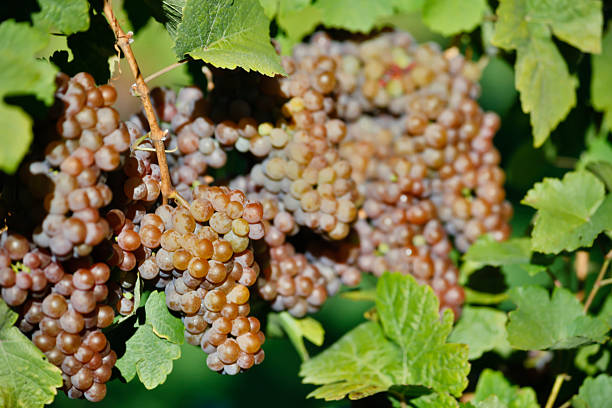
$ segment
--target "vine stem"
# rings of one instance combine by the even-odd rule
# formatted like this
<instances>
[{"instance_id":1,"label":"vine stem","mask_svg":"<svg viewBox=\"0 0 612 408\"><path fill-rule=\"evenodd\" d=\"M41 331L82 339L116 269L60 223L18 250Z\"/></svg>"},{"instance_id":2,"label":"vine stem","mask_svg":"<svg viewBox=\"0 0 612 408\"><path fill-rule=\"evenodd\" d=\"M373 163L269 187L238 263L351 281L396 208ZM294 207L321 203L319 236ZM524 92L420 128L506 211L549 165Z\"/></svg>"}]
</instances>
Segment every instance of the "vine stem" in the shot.
<instances>
[{"instance_id":1,"label":"vine stem","mask_svg":"<svg viewBox=\"0 0 612 408\"><path fill-rule=\"evenodd\" d=\"M104 0L104 13L110 26L114 33L116 38L116 45L120 48L127 60L131 71L136 81L136 89L140 97L149 126L150 130L150 137L154 145L161 174L161 190L163 198L163 204L167 204L168 199L173 199L183 205L187 202L176 191L172 185L165 153L165 148L164 141L165 133L159 126L153 106L149 95L150 91L140 70L137 62L130 45L131 35L124 32L117 20L112 8L112 0Z\"/></svg>"},{"instance_id":2,"label":"vine stem","mask_svg":"<svg viewBox=\"0 0 612 408\"><path fill-rule=\"evenodd\" d=\"M190 60L190 58L185 58L175 63L163 68L160 70L148 76L144 79L144 82L147 83L160 76L182 65Z\"/></svg>"},{"instance_id":3,"label":"vine stem","mask_svg":"<svg viewBox=\"0 0 612 408\"><path fill-rule=\"evenodd\" d=\"M611 251L607 254L600 270L592 288L586 301L584 307L584 313L586 314L597 292L602 285L602 280L609 266L611 260L612 260Z\"/></svg>"},{"instance_id":4,"label":"vine stem","mask_svg":"<svg viewBox=\"0 0 612 408\"><path fill-rule=\"evenodd\" d=\"M556 376L555 381L551 390L551 392L546 403L545 408L552 408L555 401L561 388L563 381L567 379L567 374L563 373Z\"/></svg>"}]
</instances>

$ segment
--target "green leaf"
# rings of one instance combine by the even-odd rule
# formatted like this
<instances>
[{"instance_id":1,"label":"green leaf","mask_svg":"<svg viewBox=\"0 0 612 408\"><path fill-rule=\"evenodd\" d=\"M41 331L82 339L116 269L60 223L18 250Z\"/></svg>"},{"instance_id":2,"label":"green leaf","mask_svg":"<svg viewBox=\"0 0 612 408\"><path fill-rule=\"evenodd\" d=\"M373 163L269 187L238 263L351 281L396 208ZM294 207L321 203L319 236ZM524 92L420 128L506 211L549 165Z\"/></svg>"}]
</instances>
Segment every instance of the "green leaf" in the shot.
<instances>
[{"instance_id":1,"label":"green leaf","mask_svg":"<svg viewBox=\"0 0 612 408\"><path fill-rule=\"evenodd\" d=\"M271 20L276 16L279 6L279 4L280 0L259 0L259 2L262 7L267 18Z\"/></svg>"},{"instance_id":2,"label":"green leaf","mask_svg":"<svg viewBox=\"0 0 612 408\"><path fill-rule=\"evenodd\" d=\"M486 307L477 307L468 305L463 308L461 316L448 339L449 342L460 343L468 345L469 349L468 358L472 360L480 358L484 352L494 350L505 357L510 354L511 348L506 338L506 325L507 317L504 312L494 309Z\"/></svg>"},{"instance_id":3,"label":"green leaf","mask_svg":"<svg viewBox=\"0 0 612 408\"><path fill-rule=\"evenodd\" d=\"M40 11L36 13L32 14L32 20L35 26L41 28L46 31L56 29L64 34L69 35L80 31L84 31L88 29L90 23L89 14L89 4L87 0L38 0Z\"/></svg>"},{"instance_id":4,"label":"green leaf","mask_svg":"<svg viewBox=\"0 0 612 408\"><path fill-rule=\"evenodd\" d=\"M321 22L323 16L320 8L308 4L304 7L295 9L285 7L287 0L281 1L279 12L277 18L278 25L283 29L291 40L299 41L305 36L313 31Z\"/></svg>"},{"instance_id":5,"label":"green leaf","mask_svg":"<svg viewBox=\"0 0 612 408\"><path fill-rule=\"evenodd\" d=\"M168 374L172 371L173 365L172 361L178 359L181 353L180 346L159 337L154 333L152 325L145 324L138 327L135 333L126 343L126 347L125 354L117 361L116 365L122 375L129 383L137 374L140 380L147 389L152 389L165 382Z\"/></svg>"},{"instance_id":6,"label":"green leaf","mask_svg":"<svg viewBox=\"0 0 612 408\"><path fill-rule=\"evenodd\" d=\"M277 74L285 74L279 58L270 42L269 31L269 21L266 17L262 8L257 1L249 0L221 0L216 2L193 0L187 0L183 12L183 18L177 28L175 50L179 59L188 54L218 67L232 69L240 67L248 71L254 70L269 76Z\"/></svg>"},{"instance_id":7,"label":"green leaf","mask_svg":"<svg viewBox=\"0 0 612 408\"><path fill-rule=\"evenodd\" d=\"M411 385L428 387L436 392L457 395L467 386L467 374L469 370L467 345L445 343L452 328L452 312L446 311L440 321L438 300L430 287L419 285L413 277L386 273L378 280L377 297L378 322L365 322L349 332L333 345L315 357L303 363L300 373L304 382L320 385L310 396L330 400L341 399L347 395L353 400L387 390L393 385Z\"/></svg>"},{"instance_id":8,"label":"green leaf","mask_svg":"<svg viewBox=\"0 0 612 408\"><path fill-rule=\"evenodd\" d=\"M0 170L9 173L15 172L21 160L28 150L33 137L31 120L20 108L8 106L4 101L5 96L28 95L33 95L49 106L53 102L55 89L55 75L58 70L46 61L33 59L33 55L45 48L48 41L47 35L25 23L17 23L11 20L7 20L0 24L0 71L2 75L0 79L0 119L6 128L0 137L0 143L3 147L0 151Z\"/></svg>"},{"instance_id":9,"label":"green leaf","mask_svg":"<svg viewBox=\"0 0 612 408\"><path fill-rule=\"evenodd\" d=\"M576 408L591 408L610 407L610 397L612 394L612 377L605 374L601 374L595 378L586 378L579 390L578 395L574 396L572 400L572 406Z\"/></svg>"},{"instance_id":10,"label":"green leaf","mask_svg":"<svg viewBox=\"0 0 612 408\"><path fill-rule=\"evenodd\" d=\"M415 399L410 400L410 404L416 408L455 408L459 406L458 402L451 396L447 394L433 393L428 395L424 395ZM397 405L397 406L401 407L401 405Z\"/></svg>"},{"instance_id":11,"label":"green leaf","mask_svg":"<svg viewBox=\"0 0 612 408\"><path fill-rule=\"evenodd\" d=\"M603 342L610 327L600 319L585 315L581 304L570 290L559 287L555 288L550 299L546 289L538 286L524 286L511 289L509 293L511 299L517 306L517 310L510 312L507 328L509 343L515 348L523 350L568 349L595 342Z\"/></svg>"},{"instance_id":12,"label":"green leaf","mask_svg":"<svg viewBox=\"0 0 612 408\"><path fill-rule=\"evenodd\" d=\"M575 366L586 373L586 374L591 376L599 372L606 371L610 361L610 351L604 348L599 344L591 344L579 348L574 360Z\"/></svg>"},{"instance_id":13,"label":"green leaf","mask_svg":"<svg viewBox=\"0 0 612 408\"><path fill-rule=\"evenodd\" d=\"M465 296L465 302L471 304L476 304L489 305L498 304L502 302L508 298L507 293L494 293L480 292L466 287L464 288Z\"/></svg>"},{"instance_id":14,"label":"green leaf","mask_svg":"<svg viewBox=\"0 0 612 408\"><path fill-rule=\"evenodd\" d=\"M561 40L572 45L585 52L598 54L601 50L601 36L603 23L602 4L600 0L556 0L554 1L528 1L529 13L527 17L532 24L539 23L550 27L554 35Z\"/></svg>"},{"instance_id":15,"label":"green leaf","mask_svg":"<svg viewBox=\"0 0 612 408\"><path fill-rule=\"evenodd\" d=\"M354 290L343 292L340 295L341 297L355 301L376 301L376 291L373 287L372 289L368 289Z\"/></svg>"},{"instance_id":16,"label":"green leaf","mask_svg":"<svg viewBox=\"0 0 612 408\"><path fill-rule=\"evenodd\" d=\"M529 387L520 388L516 386L511 385L509 381L504 378L503 374L486 368L480 375L476 388L474 398L474 402L479 402L488 400L492 396L496 396L501 404L500 407L509 408L539 408L537 401L536 395L533 389Z\"/></svg>"},{"instance_id":17,"label":"green leaf","mask_svg":"<svg viewBox=\"0 0 612 408\"><path fill-rule=\"evenodd\" d=\"M519 92L523 111L530 114L530 119L533 129L535 147L541 146L545 141L550 133L567 115L576 102L576 96L575 91L578 85L577 79L571 76L566 64L558 50L549 37L544 38L533 36L530 42L517 50L517 59L515 67L515 77L516 87Z\"/></svg>"},{"instance_id":18,"label":"green leaf","mask_svg":"<svg viewBox=\"0 0 612 408\"><path fill-rule=\"evenodd\" d=\"M604 197L604 185L595 175L584 171L566 173L562 180L546 178L541 182L535 184L522 201L522 203L538 209L532 234L532 246L534 250L546 253L557 253L563 250L572 251L580 247L589 247L600 232L612 228L612 196Z\"/></svg>"},{"instance_id":19,"label":"green leaf","mask_svg":"<svg viewBox=\"0 0 612 408\"><path fill-rule=\"evenodd\" d=\"M447 36L453 35L460 32L469 32L476 28L482 20L487 6L486 0L429 0L424 3L422 12L424 21L432 30Z\"/></svg>"},{"instance_id":20,"label":"green leaf","mask_svg":"<svg viewBox=\"0 0 612 408\"><path fill-rule=\"evenodd\" d=\"M463 257L465 261L472 261L484 265L499 266L513 264L524 264L529 263L532 255L530 238L512 238L503 242L499 242L488 235L483 235L470 247Z\"/></svg>"},{"instance_id":21,"label":"green leaf","mask_svg":"<svg viewBox=\"0 0 612 408\"><path fill-rule=\"evenodd\" d=\"M181 319L171 314L166 304L166 297L164 292L158 291L153 291L149 296L145 305L146 318L146 322L151 325L152 329L156 335L169 341L176 344L182 344L184 341L184 326Z\"/></svg>"},{"instance_id":22,"label":"green leaf","mask_svg":"<svg viewBox=\"0 0 612 408\"><path fill-rule=\"evenodd\" d=\"M598 161L594 162L590 162L586 167L589 171L597 176L605 185L608 191L612 191L612 162L604 161Z\"/></svg>"},{"instance_id":23,"label":"green leaf","mask_svg":"<svg viewBox=\"0 0 612 408\"><path fill-rule=\"evenodd\" d=\"M384 17L389 16L393 14L393 4L392 0L379 0L375 1L367 0L318 0L314 5L321 10L323 23L328 27L343 29L354 32L361 32L368 33L376 24L378 19Z\"/></svg>"},{"instance_id":24,"label":"green leaf","mask_svg":"<svg viewBox=\"0 0 612 408\"><path fill-rule=\"evenodd\" d=\"M608 29L608 31L603 38L602 45L602 52L598 55L592 55L592 70L591 93L592 101L594 108L605 113L604 120L604 124L608 130L612 130L612 29Z\"/></svg>"},{"instance_id":25,"label":"green leaf","mask_svg":"<svg viewBox=\"0 0 612 408\"><path fill-rule=\"evenodd\" d=\"M282 312L278 314L273 313L269 315L269 320L272 322L276 322L280 325L291 341L301 357L302 361L307 360L309 356L304 343L304 338L308 339L309 341L318 346L323 345L324 335L324 329L318 321L310 317L296 319L287 312Z\"/></svg>"},{"instance_id":26,"label":"green leaf","mask_svg":"<svg viewBox=\"0 0 612 408\"><path fill-rule=\"evenodd\" d=\"M6 303L0 299L0 353L2 364L0 364L0 406L6 407L25 408L41 407L52 402L57 392L57 388L62 386L61 370L50 363L39 349L24 335L14 325L19 315L8 308Z\"/></svg>"},{"instance_id":27,"label":"green leaf","mask_svg":"<svg viewBox=\"0 0 612 408\"><path fill-rule=\"evenodd\" d=\"M520 93L523 111L530 114L534 137L534 144L537 148L542 145L550 133L567 115L576 102L575 90L578 84L577 80L570 75L566 64L552 40L552 34L565 41L587 52L598 52L600 47L602 20L601 2L597 0L574 1L570 0L542 1L520 0L502 0L497 10L498 19L492 44L510 50L517 49L516 74L516 86Z\"/></svg>"},{"instance_id":28,"label":"green leaf","mask_svg":"<svg viewBox=\"0 0 612 408\"><path fill-rule=\"evenodd\" d=\"M413 13L422 10L425 2L425 0L392 0L393 8L399 13Z\"/></svg>"}]
</instances>

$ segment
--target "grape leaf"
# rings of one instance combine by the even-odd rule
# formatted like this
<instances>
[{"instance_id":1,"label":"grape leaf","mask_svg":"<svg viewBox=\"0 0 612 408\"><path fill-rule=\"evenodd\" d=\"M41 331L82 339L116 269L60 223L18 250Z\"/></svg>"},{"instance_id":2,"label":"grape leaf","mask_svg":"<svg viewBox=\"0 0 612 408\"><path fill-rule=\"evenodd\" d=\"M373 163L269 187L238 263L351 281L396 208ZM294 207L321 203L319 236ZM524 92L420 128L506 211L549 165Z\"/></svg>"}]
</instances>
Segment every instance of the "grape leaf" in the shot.
<instances>
[{"instance_id":1,"label":"grape leaf","mask_svg":"<svg viewBox=\"0 0 612 408\"><path fill-rule=\"evenodd\" d=\"M475 262L484 265L498 266L514 264L529 264L532 255L530 238L512 238L503 242L499 242L488 235L483 235L473 244L463 256L464 261Z\"/></svg>"},{"instance_id":2,"label":"grape leaf","mask_svg":"<svg viewBox=\"0 0 612 408\"><path fill-rule=\"evenodd\" d=\"M524 17L529 19L530 23L547 25L551 28L554 35L561 40L585 52L598 54L601 50L601 38L603 22L602 5L601 0L556 0L554 1L528 1L529 14Z\"/></svg>"},{"instance_id":3,"label":"grape leaf","mask_svg":"<svg viewBox=\"0 0 612 408\"><path fill-rule=\"evenodd\" d=\"M534 146L538 147L542 145L550 133L567 115L576 102L575 90L578 85L578 80L570 75L566 64L558 50L550 38L544 38L534 35L530 42L517 50L517 59L515 67L515 77L516 87L519 92L523 111L529 113L534 135Z\"/></svg>"},{"instance_id":4,"label":"grape leaf","mask_svg":"<svg viewBox=\"0 0 612 408\"><path fill-rule=\"evenodd\" d=\"M282 312L278 314L274 313L269 315L269 320L274 324L280 325L291 341L296 349L302 360L307 360L309 356L304 343L304 337L319 347L323 344L324 336L324 329L318 321L310 317L296 319L287 312Z\"/></svg>"},{"instance_id":5,"label":"grape leaf","mask_svg":"<svg viewBox=\"0 0 612 408\"><path fill-rule=\"evenodd\" d=\"M152 291L146 302L145 307L146 319L147 323L151 325L154 333L158 336L176 344L182 344L184 340L184 326L181 319L171 314L166 304L166 297L164 292L158 291Z\"/></svg>"},{"instance_id":6,"label":"grape leaf","mask_svg":"<svg viewBox=\"0 0 612 408\"><path fill-rule=\"evenodd\" d=\"M579 389L578 395L575 395L572 400L572 406L576 408L591 408L610 407L610 397L612 394L612 377L605 374L601 374L595 378L586 378L585 380Z\"/></svg>"},{"instance_id":7,"label":"grape leaf","mask_svg":"<svg viewBox=\"0 0 612 408\"><path fill-rule=\"evenodd\" d=\"M552 40L553 33L559 38L585 51L597 52L600 47L602 20L601 1L589 0L578 2L571 0L559 0L552 2L543 2L524 0L502 0L497 10L497 22L492 42L496 46L510 50L517 49L517 55L515 80L517 88L521 94L521 103L524 112L529 113L534 135L534 144L537 148L542 145L550 133L567 115L576 102L575 92L578 82L569 72L566 64Z\"/></svg>"},{"instance_id":8,"label":"grape leaf","mask_svg":"<svg viewBox=\"0 0 612 408\"><path fill-rule=\"evenodd\" d=\"M262 7L267 18L271 20L275 17L278 11L279 7L279 1L281 0L259 0L259 2Z\"/></svg>"},{"instance_id":9,"label":"grape leaf","mask_svg":"<svg viewBox=\"0 0 612 408\"><path fill-rule=\"evenodd\" d=\"M384 17L389 16L393 14L393 5L392 0L380 0L373 2L369 0L318 0L314 5L321 10L323 23L328 27L343 29L354 32L369 32L376 24L378 19Z\"/></svg>"},{"instance_id":10,"label":"grape leaf","mask_svg":"<svg viewBox=\"0 0 612 408\"><path fill-rule=\"evenodd\" d=\"M392 0L393 8L399 13L411 13L421 11L424 5L425 0Z\"/></svg>"},{"instance_id":11,"label":"grape leaf","mask_svg":"<svg viewBox=\"0 0 612 408\"><path fill-rule=\"evenodd\" d=\"M499 399L500 407L509 408L539 408L537 401L536 395L533 389L529 387L520 388L516 386L511 385L501 372L497 372L489 369L485 369L480 376L477 384L473 401L477 403L487 401L491 396L495 396Z\"/></svg>"},{"instance_id":12,"label":"grape leaf","mask_svg":"<svg viewBox=\"0 0 612 408\"><path fill-rule=\"evenodd\" d=\"M598 372L606 371L610 361L610 351L604 348L599 344L591 344L579 348L574 360L575 366L587 374L592 376Z\"/></svg>"},{"instance_id":13,"label":"grape leaf","mask_svg":"<svg viewBox=\"0 0 612 408\"><path fill-rule=\"evenodd\" d=\"M167 340L158 337L150 324L139 325L134 335L126 342L126 347L125 354L117 361L116 366L120 371L123 377L129 382L137 375L147 389L152 389L165 382L168 374L172 371L173 365L172 361L178 359L181 353L180 346Z\"/></svg>"},{"instance_id":14,"label":"grape leaf","mask_svg":"<svg viewBox=\"0 0 612 408\"><path fill-rule=\"evenodd\" d=\"M585 168L589 163L603 161L612 163L612 145L607 140L608 130L602 128L598 134L593 125L587 130L586 141L587 150L582 153L576 166L576 169L580 170Z\"/></svg>"},{"instance_id":15,"label":"grape leaf","mask_svg":"<svg viewBox=\"0 0 612 408\"><path fill-rule=\"evenodd\" d=\"M506 325L507 317L504 312L494 309L486 307L478 307L467 305L463 308L461 316L448 339L449 342L467 344L469 348L468 359L472 360L480 358L484 352L494 350L503 355L506 356L511 352L511 348L506 338Z\"/></svg>"},{"instance_id":16,"label":"grape leaf","mask_svg":"<svg viewBox=\"0 0 612 408\"><path fill-rule=\"evenodd\" d=\"M44 48L48 41L47 35L25 23L17 23L11 20L0 23L0 71L2 75L0 79L0 119L6 128L0 137L0 170L9 173L15 172L21 160L28 150L33 137L31 119L19 108L7 105L4 101L5 96L27 95L32 94L49 106L53 102L55 89L55 75L58 70L46 61L33 59L33 55Z\"/></svg>"},{"instance_id":17,"label":"grape leaf","mask_svg":"<svg viewBox=\"0 0 612 408\"><path fill-rule=\"evenodd\" d=\"M57 388L62 386L61 370L50 363L39 349L24 335L14 325L19 315L8 308L6 303L0 299L0 353L2 364L0 364L0 406L6 407L25 408L41 407L52 402L57 392Z\"/></svg>"},{"instance_id":18,"label":"grape leaf","mask_svg":"<svg viewBox=\"0 0 612 408\"><path fill-rule=\"evenodd\" d=\"M455 408L459 406L457 401L451 396L447 394L437 393L431 393L433 394L424 395L414 399L410 399L410 406L414 406L416 408ZM404 407L407 405L395 404L394 403L394 407Z\"/></svg>"},{"instance_id":19,"label":"grape leaf","mask_svg":"<svg viewBox=\"0 0 612 408\"><path fill-rule=\"evenodd\" d=\"M278 24L286 33L291 40L300 41L305 35L309 34L321 23L322 17L321 9L307 3L303 8L290 8L284 5L288 2L286 1L281 1L277 19Z\"/></svg>"},{"instance_id":20,"label":"grape leaf","mask_svg":"<svg viewBox=\"0 0 612 408\"><path fill-rule=\"evenodd\" d=\"M510 299L517 305L517 309L509 313L509 322L507 326L508 340L512 347L523 350L564 349L575 348L581 345L596 342L603 342L610 327L600 319L585 315L581 304L576 298L573 293L564 288L556 287L550 298L546 289L538 286L523 286L514 288L509 291Z\"/></svg>"},{"instance_id":21,"label":"grape leaf","mask_svg":"<svg viewBox=\"0 0 612 408\"><path fill-rule=\"evenodd\" d=\"M41 9L39 12L32 14L32 20L35 26L45 30L55 29L67 35L87 30L90 24L89 13L89 4L87 0L38 0Z\"/></svg>"},{"instance_id":22,"label":"grape leaf","mask_svg":"<svg viewBox=\"0 0 612 408\"><path fill-rule=\"evenodd\" d=\"M602 52L598 55L592 55L592 70L591 93L593 107L598 110L604 112L604 124L608 130L612 130L612 27L604 36L602 42Z\"/></svg>"},{"instance_id":23,"label":"grape leaf","mask_svg":"<svg viewBox=\"0 0 612 408\"><path fill-rule=\"evenodd\" d=\"M348 394L349 398L356 399L387 390L394 384L424 386L436 392L459 395L466 386L469 369L467 345L445 343L452 328L452 312L446 311L440 321L438 300L430 287L419 285L413 277L386 273L377 282L377 301L378 321L363 323L343 336L340 340L318 355L302 364L300 375L304 377L303 382L321 385L308 396L330 400L341 399Z\"/></svg>"},{"instance_id":24,"label":"grape leaf","mask_svg":"<svg viewBox=\"0 0 612 408\"><path fill-rule=\"evenodd\" d=\"M545 178L542 182L536 183L532 189L528 191L522 203L530 206L538 210L535 220L535 226L532 233L532 248L537 251L547 253L557 253L563 250L572 251L583 246L590 246L598 234L604 230L612 229L612 195L605 197L604 184L594 175L585 171L567 173L562 180L550 178Z\"/></svg>"},{"instance_id":25,"label":"grape leaf","mask_svg":"<svg viewBox=\"0 0 612 408\"><path fill-rule=\"evenodd\" d=\"M469 32L476 28L482 20L487 6L486 0L429 0L423 4L422 14L424 23L434 31L448 36L461 32Z\"/></svg>"},{"instance_id":26,"label":"grape leaf","mask_svg":"<svg viewBox=\"0 0 612 408\"><path fill-rule=\"evenodd\" d=\"M279 58L270 42L269 31L269 23L260 4L256 1L248 0L222 0L215 2L204 2L196 0L187 0L184 7L182 20L177 27L175 42L175 49L177 56L181 58L188 54L218 67L232 69L240 67L248 71L255 70L269 76L277 74L285 74Z\"/></svg>"}]
</instances>

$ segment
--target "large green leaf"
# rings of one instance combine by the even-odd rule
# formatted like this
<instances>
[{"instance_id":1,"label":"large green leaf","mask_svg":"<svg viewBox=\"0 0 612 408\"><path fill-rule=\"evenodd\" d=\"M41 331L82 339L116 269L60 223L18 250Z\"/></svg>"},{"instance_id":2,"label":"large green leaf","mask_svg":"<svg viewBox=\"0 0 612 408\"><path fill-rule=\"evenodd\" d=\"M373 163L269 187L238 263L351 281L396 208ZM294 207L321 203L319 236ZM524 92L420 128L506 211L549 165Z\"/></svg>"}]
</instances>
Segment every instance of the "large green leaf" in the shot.
<instances>
[{"instance_id":1,"label":"large green leaf","mask_svg":"<svg viewBox=\"0 0 612 408\"><path fill-rule=\"evenodd\" d=\"M523 111L530 114L534 137L534 144L537 148L542 145L550 133L567 115L576 102L575 90L578 84L576 79L570 75L566 64L552 40L553 33L560 39L588 52L598 52L600 48L601 32L603 19L600 0L575 1L571 0L538 1L532 0L501 0L497 12L498 20L492 42L496 46L510 50L517 49L516 74L516 87L520 91Z\"/></svg>"},{"instance_id":2,"label":"large green leaf","mask_svg":"<svg viewBox=\"0 0 612 408\"><path fill-rule=\"evenodd\" d=\"M151 326L155 334L160 337L166 339L175 344L182 344L184 340L184 326L181 319L171 314L166 304L166 297L164 292L157 291L153 291L149 296L145 305L146 320Z\"/></svg>"},{"instance_id":3,"label":"large green leaf","mask_svg":"<svg viewBox=\"0 0 612 408\"><path fill-rule=\"evenodd\" d=\"M116 365L122 375L127 381L131 381L137 374L140 380L147 389L152 389L165 382L168 374L172 371L173 365L173 361L179 358L181 353L180 346L167 340L158 337L150 324L145 324L137 327L135 334L126 342L126 347L125 354L117 361Z\"/></svg>"},{"instance_id":4,"label":"large green leaf","mask_svg":"<svg viewBox=\"0 0 612 408\"><path fill-rule=\"evenodd\" d=\"M209 1L187 0L183 9L183 17L177 28L175 50L179 59L187 54L221 68L233 69L239 67L248 71L254 70L270 76L277 74L285 74L279 58L270 42L269 31L269 21L258 1L251 0L222 0L214 2Z\"/></svg>"},{"instance_id":5,"label":"large green leaf","mask_svg":"<svg viewBox=\"0 0 612 408\"><path fill-rule=\"evenodd\" d=\"M570 290L559 287L555 288L551 298L545 288L534 286L524 286L511 289L509 293L511 299L517 306L517 310L510 312L507 328L508 340L512 347L523 350L568 349L595 342L603 342L610 327L601 319L585 315L581 304Z\"/></svg>"},{"instance_id":6,"label":"large green leaf","mask_svg":"<svg viewBox=\"0 0 612 408\"><path fill-rule=\"evenodd\" d=\"M593 408L610 407L610 397L612 394L612 377L605 374L601 374L595 378L586 378L579 390L578 395L574 396L572 402L572 406L576 408Z\"/></svg>"},{"instance_id":7,"label":"large green leaf","mask_svg":"<svg viewBox=\"0 0 612 408\"><path fill-rule=\"evenodd\" d=\"M566 173L562 180L547 178L536 184L526 195L522 202L538 210L532 235L532 245L534 250L546 253L557 253L563 250L571 251L583 246L590 246L598 234L604 230L612 229L612 196L605 196L604 185L594 174L584 171Z\"/></svg>"},{"instance_id":8,"label":"large green leaf","mask_svg":"<svg viewBox=\"0 0 612 408\"><path fill-rule=\"evenodd\" d=\"M558 50L549 37L534 36L529 43L517 49L517 59L515 67L515 77L516 87L519 92L523 111L529 113L534 135L534 144L537 148L542 145L550 133L567 115L576 102L575 90L578 85L578 81L570 75L566 64Z\"/></svg>"},{"instance_id":9,"label":"large green leaf","mask_svg":"<svg viewBox=\"0 0 612 408\"><path fill-rule=\"evenodd\" d=\"M501 372L497 372L486 368L480 375L476 388L473 402L478 403L486 401L493 396L497 397L499 406L506 408L539 408L537 401L536 395L533 389L529 387L520 388L516 386L511 385L509 381L505 378ZM478 407L483 406L491 406L489 405L477 405Z\"/></svg>"},{"instance_id":10,"label":"large green leaf","mask_svg":"<svg viewBox=\"0 0 612 408\"><path fill-rule=\"evenodd\" d=\"M592 72L591 93L592 101L594 108L605 113L604 120L605 126L612 131L612 29L611 27L603 38L602 45L602 52L598 55L592 55Z\"/></svg>"},{"instance_id":11,"label":"large green leaf","mask_svg":"<svg viewBox=\"0 0 612 408\"><path fill-rule=\"evenodd\" d=\"M431 0L424 2L422 12L424 22L433 30L447 36L455 34L463 31L469 32L476 28L482 21L487 5L486 0Z\"/></svg>"},{"instance_id":12,"label":"large green leaf","mask_svg":"<svg viewBox=\"0 0 612 408\"><path fill-rule=\"evenodd\" d=\"M343 29L350 31L368 33L376 24L378 19L393 14L393 4L392 0L379 0L375 1L367 0L318 0L314 5L321 10L323 23L328 27Z\"/></svg>"},{"instance_id":13,"label":"large green leaf","mask_svg":"<svg viewBox=\"0 0 612 408\"><path fill-rule=\"evenodd\" d=\"M468 345L469 349L468 358L472 360L480 358L484 352L494 350L506 357L510 352L511 348L506 338L506 325L507 317L504 312L494 309L486 307L478 307L467 305L463 309L460 319L454 328L448 339L449 342L460 343Z\"/></svg>"},{"instance_id":14,"label":"large green leaf","mask_svg":"<svg viewBox=\"0 0 612 408\"><path fill-rule=\"evenodd\" d=\"M393 385L410 385L427 387L439 393L449 393L458 396L467 385L467 374L469 370L467 345L445 343L452 328L452 312L446 311L440 321L438 300L430 287L419 285L413 277L387 273L379 279L377 290L377 300L378 322L365 322L349 332L333 345L315 357L304 362L300 373L304 382L322 385L309 395L329 400L342 399L347 395L353 400L387 390Z\"/></svg>"},{"instance_id":15,"label":"large green leaf","mask_svg":"<svg viewBox=\"0 0 612 408\"><path fill-rule=\"evenodd\" d=\"M25 23L17 23L11 20L7 20L0 24L0 77L0 119L5 127L0 137L0 170L10 173L14 172L28 149L33 137L31 120L20 108L8 106L4 101L5 96L33 95L48 105L52 104L55 87L54 79L57 69L46 61L35 60L33 56L45 47L48 41L47 35Z\"/></svg>"},{"instance_id":16,"label":"large green leaf","mask_svg":"<svg viewBox=\"0 0 612 408\"><path fill-rule=\"evenodd\" d=\"M52 402L57 392L57 388L62 385L61 370L48 362L40 350L26 337L14 325L19 315L8 308L6 303L0 299L0 362L0 406L15 408L30 408L41 407Z\"/></svg>"},{"instance_id":17,"label":"large green leaf","mask_svg":"<svg viewBox=\"0 0 612 408\"><path fill-rule=\"evenodd\" d=\"M35 26L39 27L45 30L58 30L64 34L69 35L80 31L84 31L88 29L90 21L89 16L89 4L87 0L38 0L40 7L40 11L32 15L32 20Z\"/></svg>"}]
</instances>

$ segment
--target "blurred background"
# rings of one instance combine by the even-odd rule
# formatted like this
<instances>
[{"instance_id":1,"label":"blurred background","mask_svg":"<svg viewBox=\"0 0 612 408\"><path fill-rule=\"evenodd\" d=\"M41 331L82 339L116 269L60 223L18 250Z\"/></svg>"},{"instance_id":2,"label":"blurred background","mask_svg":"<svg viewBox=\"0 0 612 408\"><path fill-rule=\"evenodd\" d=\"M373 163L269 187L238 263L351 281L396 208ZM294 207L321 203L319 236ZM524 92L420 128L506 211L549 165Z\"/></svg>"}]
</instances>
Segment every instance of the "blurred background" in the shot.
<instances>
[{"instance_id":1,"label":"blurred background","mask_svg":"<svg viewBox=\"0 0 612 408\"><path fill-rule=\"evenodd\" d=\"M97 407L141 407L151 408L180 406L184 408L208 407L219 408L273 406L314 407L384 406L389 404L385 397L363 402L342 401L330 403L305 398L314 386L301 384L299 374L300 358L288 338L268 338L263 347L266 354L265 363L237 376L224 376L211 372L206 366L205 355L200 349L186 344L182 348L182 357L174 362L174 368L164 384L153 390L148 390L136 379L127 384L116 380L109 383L107 397ZM593 111L588 109L588 90L583 86L579 89L577 106L541 149L533 149L529 117L522 112L514 84L514 74L510 57L500 54L496 57L487 56L481 80L482 89L480 103L484 109L497 112L502 117L502 126L494 141L502 155L502 165L507 175L506 188L508 197L514 206L513 235L524 236L534 211L519 202L533 183L547 176L559 176L572 167L584 146L588 123L592 120ZM133 48L141 68L146 76L176 62L170 38L162 25L151 20L135 34ZM363 313L373 305L368 302L358 302L337 296L327 302L321 311L313 315L325 328L325 343L321 349L330 345L348 331L364 320ZM454 46L474 60L483 58L480 28L472 33L446 39L428 31L417 16L396 16L388 23L409 32L420 42L435 41L445 48ZM117 107L125 119L139 108L139 100L128 93L133 80L129 70L123 62L116 71L112 82L121 93ZM577 51L561 44L560 48L570 67L576 67L581 84L590 84L590 61ZM177 89L193 83L186 64L150 82L152 86L166 86ZM93 405L85 400L69 400L60 390L52 408L73 408ZM548 281L548 276L544 273L532 277L527 274L513 277L522 283ZM520 384L526 381L518 372L513 380ZM126 28L131 26L124 14L120 22ZM311 356L316 354L318 348L307 344ZM473 367L471 377L478 374L479 367ZM365 279L364 285L373 285L372 279Z\"/></svg>"}]
</instances>

